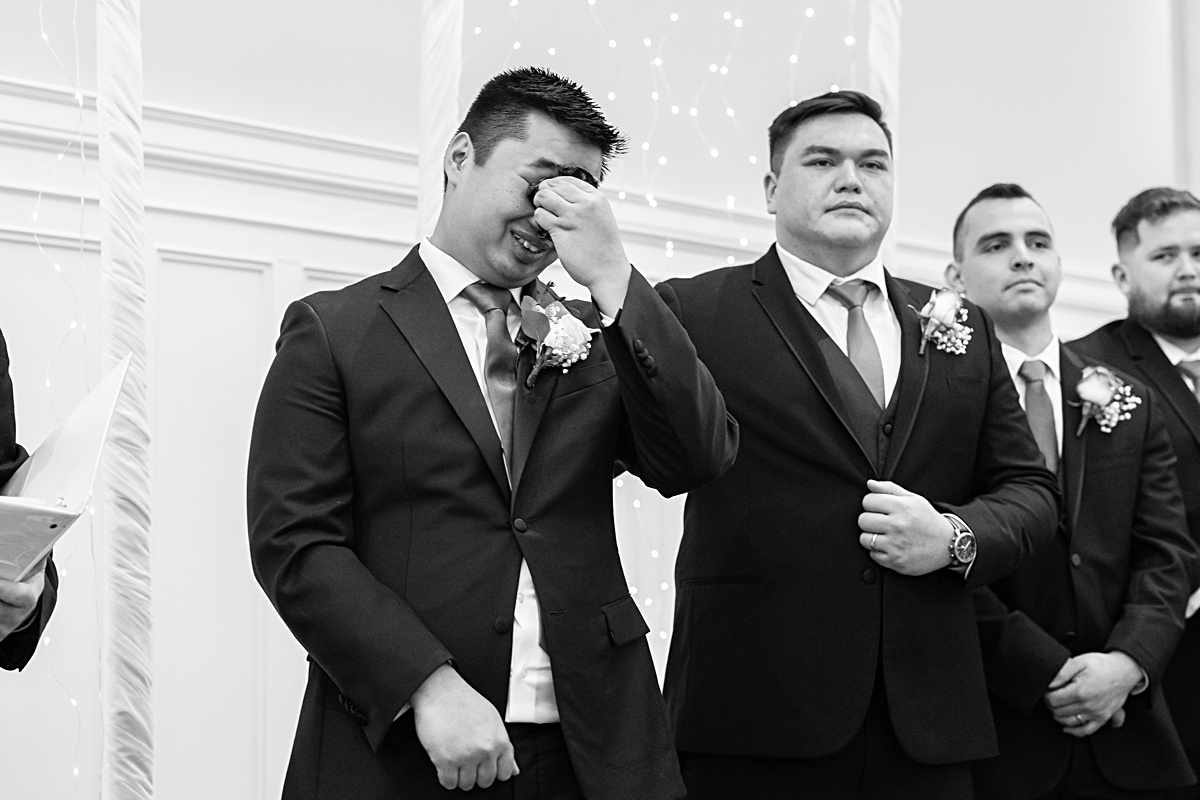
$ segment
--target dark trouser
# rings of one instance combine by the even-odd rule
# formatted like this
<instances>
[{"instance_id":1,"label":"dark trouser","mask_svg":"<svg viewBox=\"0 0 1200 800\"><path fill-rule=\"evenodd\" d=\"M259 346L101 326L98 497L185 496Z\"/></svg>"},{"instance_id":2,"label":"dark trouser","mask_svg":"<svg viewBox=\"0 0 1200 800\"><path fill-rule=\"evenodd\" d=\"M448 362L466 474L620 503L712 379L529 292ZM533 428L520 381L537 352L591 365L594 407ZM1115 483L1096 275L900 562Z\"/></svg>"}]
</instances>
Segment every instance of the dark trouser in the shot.
<instances>
[{"instance_id":1,"label":"dark trouser","mask_svg":"<svg viewBox=\"0 0 1200 800\"><path fill-rule=\"evenodd\" d=\"M506 723L520 774L506 781L496 781L488 789L476 788L466 792L458 789L446 790L437 782L435 770L413 733L410 747L405 749L406 756L398 764L397 786L402 787L399 797L405 800L437 800L453 798L464 800L584 800L571 764L560 724Z\"/></svg>"},{"instance_id":2,"label":"dark trouser","mask_svg":"<svg viewBox=\"0 0 1200 800\"><path fill-rule=\"evenodd\" d=\"M969 764L925 765L915 762L905 753L895 735L881 681L877 682L864 724L846 747L831 756L809 759L798 759L719 755L680 752L680 762L689 800L806 800L971 800L973 793Z\"/></svg>"},{"instance_id":3,"label":"dark trouser","mask_svg":"<svg viewBox=\"0 0 1200 800\"><path fill-rule=\"evenodd\" d=\"M1039 800L1192 800L1200 797L1200 789L1194 786L1184 789L1153 791L1138 791L1122 789L1112 786L1098 771L1091 748L1085 740L1075 740L1072 744L1070 764L1063 780L1057 788Z\"/></svg>"}]
</instances>

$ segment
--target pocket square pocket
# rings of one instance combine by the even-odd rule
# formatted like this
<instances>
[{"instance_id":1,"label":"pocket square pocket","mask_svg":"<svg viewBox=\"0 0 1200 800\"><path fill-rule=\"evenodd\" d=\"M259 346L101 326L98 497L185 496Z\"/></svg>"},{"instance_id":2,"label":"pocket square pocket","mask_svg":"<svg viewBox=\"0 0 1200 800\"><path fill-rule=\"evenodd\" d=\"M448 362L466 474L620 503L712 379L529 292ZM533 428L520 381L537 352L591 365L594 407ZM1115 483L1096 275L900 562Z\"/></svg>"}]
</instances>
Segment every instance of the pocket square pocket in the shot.
<instances>
[{"instance_id":1,"label":"pocket square pocket","mask_svg":"<svg viewBox=\"0 0 1200 800\"><path fill-rule=\"evenodd\" d=\"M627 595L622 598L604 605L602 610L606 619L610 639L613 645L619 647L634 641L645 636L650 630L639 610L636 602L631 595Z\"/></svg>"},{"instance_id":2,"label":"pocket square pocket","mask_svg":"<svg viewBox=\"0 0 1200 800\"><path fill-rule=\"evenodd\" d=\"M555 387L554 395L560 397L583 389L616 376L616 371L611 361L605 360L591 364L583 363L578 363L567 369L566 373L560 377Z\"/></svg>"}]
</instances>

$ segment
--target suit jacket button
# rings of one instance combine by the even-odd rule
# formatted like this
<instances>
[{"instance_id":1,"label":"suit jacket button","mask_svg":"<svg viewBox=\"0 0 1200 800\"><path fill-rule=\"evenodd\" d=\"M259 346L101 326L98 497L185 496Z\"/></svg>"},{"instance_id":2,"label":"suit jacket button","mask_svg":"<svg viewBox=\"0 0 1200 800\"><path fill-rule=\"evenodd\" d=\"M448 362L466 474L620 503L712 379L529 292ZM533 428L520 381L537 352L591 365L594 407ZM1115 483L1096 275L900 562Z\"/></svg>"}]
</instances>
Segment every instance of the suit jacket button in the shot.
<instances>
[{"instance_id":1,"label":"suit jacket button","mask_svg":"<svg viewBox=\"0 0 1200 800\"><path fill-rule=\"evenodd\" d=\"M653 367L655 364L654 356L646 355L641 359L644 366L648 368Z\"/></svg>"},{"instance_id":2,"label":"suit jacket button","mask_svg":"<svg viewBox=\"0 0 1200 800\"><path fill-rule=\"evenodd\" d=\"M527 531L528 527L524 520L520 518L516 518L512 524L513 528L518 532L523 533Z\"/></svg>"},{"instance_id":3,"label":"suit jacket button","mask_svg":"<svg viewBox=\"0 0 1200 800\"><path fill-rule=\"evenodd\" d=\"M1079 567L1082 563L1082 557L1077 553L1073 553L1070 558L1071 564L1075 567Z\"/></svg>"},{"instance_id":4,"label":"suit jacket button","mask_svg":"<svg viewBox=\"0 0 1200 800\"><path fill-rule=\"evenodd\" d=\"M633 348L635 353L640 354L644 353L646 349L642 340L638 339L634 339L632 343Z\"/></svg>"},{"instance_id":5,"label":"suit jacket button","mask_svg":"<svg viewBox=\"0 0 1200 800\"><path fill-rule=\"evenodd\" d=\"M651 364L645 368L645 373L647 376L652 378L656 376L658 372L657 366Z\"/></svg>"},{"instance_id":6,"label":"suit jacket button","mask_svg":"<svg viewBox=\"0 0 1200 800\"><path fill-rule=\"evenodd\" d=\"M890 436L893 430L893 425L891 422L887 422L882 426L882 430L885 436Z\"/></svg>"},{"instance_id":7,"label":"suit jacket button","mask_svg":"<svg viewBox=\"0 0 1200 800\"><path fill-rule=\"evenodd\" d=\"M865 584L874 584L877 579L877 571L873 568L866 568L862 574L862 579Z\"/></svg>"},{"instance_id":8,"label":"suit jacket button","mask_svg":"<svg viewBox=\"0 0 1200 800\"><path fill-rule=\"evenodd\" d=\"M501 616L496 619L494 623L494 628L498 634L505 634L511 629L512 623L512 618L505 616Z\"/></svg>"}]
</instances>

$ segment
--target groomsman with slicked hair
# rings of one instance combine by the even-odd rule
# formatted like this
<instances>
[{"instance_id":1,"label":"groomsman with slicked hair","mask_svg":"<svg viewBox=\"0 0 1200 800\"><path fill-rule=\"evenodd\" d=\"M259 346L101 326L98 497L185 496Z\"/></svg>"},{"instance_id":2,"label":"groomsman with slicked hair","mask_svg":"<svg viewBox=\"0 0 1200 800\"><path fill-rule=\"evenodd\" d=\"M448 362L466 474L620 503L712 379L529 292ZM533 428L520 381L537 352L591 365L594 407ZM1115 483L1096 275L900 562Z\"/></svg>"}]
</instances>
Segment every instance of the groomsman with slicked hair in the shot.
<instances>
[{"instance_id":1,"label":"groomsman with slicked hair","mask_svg":"<svg viewBox=\"0 0 1200 800\"><path fill-rule=\"evenodd\" d=\"M1011 575L975 592L981 643L1000 753L974 766L976 797L1000 800L1039 800L1043 798L1174 798L1188 796L1196 782L1163 699L1163 673L1183 629L1183 612L1198 554L1186 531L1185 514L1160 401L1140 382L1117 373L1059 343L1049 315L1063 276L1050 217L1025 189L1015 184L994 184L969 201L954 227L954 262L946 268L946 281L991 314L1011 377L1048 466L1058 473L1065 500L1058 535Z\"/></svg>"}]
</instances>

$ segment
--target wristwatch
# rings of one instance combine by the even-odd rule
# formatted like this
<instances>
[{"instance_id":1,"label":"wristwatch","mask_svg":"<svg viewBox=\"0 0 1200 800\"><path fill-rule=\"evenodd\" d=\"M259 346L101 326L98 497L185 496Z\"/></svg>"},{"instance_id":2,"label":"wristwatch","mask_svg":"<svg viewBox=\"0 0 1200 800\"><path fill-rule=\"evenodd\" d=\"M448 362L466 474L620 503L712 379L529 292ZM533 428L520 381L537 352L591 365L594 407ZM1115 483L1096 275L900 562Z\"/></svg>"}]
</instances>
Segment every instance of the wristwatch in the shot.
<instances>
[{"instance_id":1,"label":"wristwatch","mask_svg":"<svg viewBox=\"0 0 1200 800\"><path fill-rule=\"evenodd\" d=\"M977 548L975 535L961 518L954 514L944 513L943 516L952 524L953 534L949 548L951 563L951 568L969 566L975 558Z\"/></svg>"}]
</instances>

